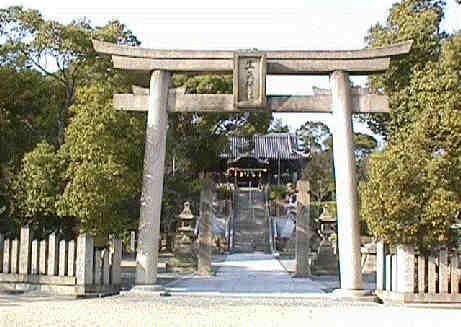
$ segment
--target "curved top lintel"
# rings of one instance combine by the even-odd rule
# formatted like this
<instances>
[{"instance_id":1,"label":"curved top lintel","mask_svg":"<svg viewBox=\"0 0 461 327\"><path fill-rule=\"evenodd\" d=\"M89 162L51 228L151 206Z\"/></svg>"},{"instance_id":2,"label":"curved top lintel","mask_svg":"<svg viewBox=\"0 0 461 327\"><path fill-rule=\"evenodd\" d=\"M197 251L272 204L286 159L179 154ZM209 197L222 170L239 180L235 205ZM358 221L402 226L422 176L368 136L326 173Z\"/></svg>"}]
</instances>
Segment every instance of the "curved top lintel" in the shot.
<instances>
[{"instance_id":1,"label":"curved top lintel","mask_svg":"<svg viewBox=\"0 0 461 327\"><path fill-rule=\"evenodd\" d=\"M317 51L307 50L276 50L258 51L266 54L267 59L283 60L322 59L326 60L330 59L341 60L383 58L403 55L409 53L412 45L413 41L405 41L390 46L378 48L368 48L356 50L321 50ZM162 50L141 48L93 40L93 46L98 53L138 58L161 59L202 59L206 60L213 59L233 59L235 51L207 50Z\"/></svg>"}]
</instances>

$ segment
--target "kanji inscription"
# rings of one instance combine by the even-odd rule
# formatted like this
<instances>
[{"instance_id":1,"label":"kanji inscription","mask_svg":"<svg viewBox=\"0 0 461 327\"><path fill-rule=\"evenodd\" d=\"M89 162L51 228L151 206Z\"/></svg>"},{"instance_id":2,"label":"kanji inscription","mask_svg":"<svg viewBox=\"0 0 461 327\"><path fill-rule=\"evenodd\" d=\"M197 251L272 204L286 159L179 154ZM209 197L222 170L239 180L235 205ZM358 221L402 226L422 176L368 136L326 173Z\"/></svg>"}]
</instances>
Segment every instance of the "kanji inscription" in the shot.
<instances>
[{"instance_id":1,"label":"kanji inscription","mask_svg":"<svg viewBox=\"0 0 461 327\"><path fill-rule=\"evenodd\" d=\"M234 58L234 103L235 107L247 110L262 108L266 106L266 59L264 54L252 52L245 52L243 53L235 53Z\"/></svg>"}]
</instances>

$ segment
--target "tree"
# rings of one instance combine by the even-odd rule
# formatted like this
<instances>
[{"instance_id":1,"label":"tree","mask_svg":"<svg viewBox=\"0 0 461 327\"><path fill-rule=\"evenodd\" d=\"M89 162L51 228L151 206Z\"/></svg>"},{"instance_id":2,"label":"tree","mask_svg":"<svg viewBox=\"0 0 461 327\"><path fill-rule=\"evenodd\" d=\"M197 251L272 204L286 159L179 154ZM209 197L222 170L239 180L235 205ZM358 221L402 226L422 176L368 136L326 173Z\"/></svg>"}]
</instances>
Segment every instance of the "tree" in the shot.
<instances>
[{"instance_id":1,"label":"tree","mask_svg":"<svg viewBox=\"0 0 461 327\"><path fill-rule=\"evenodd\" d=\"M39 11L23 9L22 7L15 6L0 10L0 35L3 39L0 55L2 64L9 64L19 67L33 67L56 82L55 92L62 94L64 102L58 113L57 126L57 144L63 145L65 129L69 115L69 108L74 102L76 89L90 80L92 73L101 68L102 61L97 61L97 56L91 44L92 38L132 45L139 45L138 41L131 32L118 22L114 21L101 28L94 28L87 20L76 20L66 25L52 20L46 20ZM110 67L106 60L105 69Z\"/></svg>"},{"instance_id":2,"label":"tree","mask_svg":"<svg viewBox=\"0 0 461 327\"><path fill-rule=\"evenodd\" d=\"M42 204L48 222L56 221L55 228L59 228L64 221L75 224L64 218L75 218L81 222L82 229L101 234L120 231L123 226L132 221L138 206L142 152L143 128L140 134L138 126L145 120L122 113L115 113L111 104L113 90L124 91L132 84L127 75L113 70L110 58L106 56L97 56L91 45L92 38L124 44L139 44L134 35L121 24L115 21L101 27L93 27L86 21L74 21L67 25L44 19L38 11L23 9L19 7L11 7L0 11L2 43L1 54L1 63L20 76L31 76L40 82L31 86L31 92L43 93L33 101L17 105L6 96L5 112L11 117L20 116L19 122L32 127L39 126L37 136L27 143L31 147L41 139L46 138L58 148L53 154L50 149L46 154L52 163L51 157L63 163L59 171L63 180L57 196L47 196L45 202L42 190L44 186L36 181L37 176L47 176L49 167L41 162L31 165L26 162L19 168L12 165L24 182L16 184L27 186L28 198L12 193L6 195L14 202L14 210L40 226L44 222L31 204ZM30 152L31 156L43 157L43 145ZM42 126L27 117L28 111L40 119ZM70 119L72 122L67 131L68 141L64 137L64 130ZM138 148L123 147L125 141ZM40 88L41 81L47 81L44 87ZM7 124L12 120L5 119Z\"/></svg>"},{"instance_id":3,"label":"tree","mask_svg":"<svg viewBox=\"0 0 461 327\"><path fill-rule=\"evenodd\" d=\"M9 197L8 186L21 162L25 153L32 150L36 144L42 140L50 141L55 133L56 112L61 103L61 99L55 95L54 90L55 83L35 70L25 69L19 69L13 66L0 66L0 208L5 208L0 215L1 219L6 220L8 215L8 202Z\"/></svg>"},{"instance_id":4,"label":"tree","mask_svg":"<svg viewBox=\"0 0 461 327\"><path fill-rule=\"evenodd\" d=\"M412 112L419 113L413 118L414 122L405 129L400 131L384 152L373 156L370 165L369 180L361 186L362 214L375 236L391 244L405 244L417 246L424 251L429 251L440 246L448 246L453 239L451 228L461 213L461 96L459 91L461 87L461 35L445 41L440 61L427 63L421 71L416 73L409 86L413 96L406 102Z\"/></svg>"},{"instance_id":5,"label":"tree","mask_svg":"<svg viewBox=\"0 0 461 327\"><path fill-rule=\"evenodd\" d=\"M290 131L288 125L287 125L280 119L275 119L270 126L268 132L271 133L287 133Z\"/></svg>"},{"instance_id":6,"label":"tree","mask_svg":"<svg viewBox=\"0 0 461 327\"><path fill-rule=\"evenodd\" d=\"M303 179L309 180L313 196L318 202L332 200L332 196L335 191L335 186L333 156L333 146L332 135L328 126L320 122L312 122L308 121L297 130L298 137L300 138L301 144L310 154L308 163L303 173ZM356 162L357 177L359 181L363 180L366 175L367 168L366 164L369 156L377 148L377 142L372 136L360 133L354 133L353 137Z\"/></svg>"},{"instance_id":7,"label":"tree","mask_svg":"<svg viewBox=\"0 0 461 327\"><path fill-rule=\"evenodd\" d=\"M367 175L368 169L368 161L370 156L377 148L377 142L375 138L369 135L361 133L354 133L353 138L354 144L354 148L356 163L356 168L357 178L358 182L365 180Z\"/></svg>"},{"instance_id":8,"label":"tree","mask_svg":"<svg viewBox=\"0 0 461 327\"><path fill-rule=\"evenodd\" d=\"M16 223L19 225L31 224L34 228L40 232L46 230L51 226L55 227L61 225L57 218L57 205L63 191L64 163L61 157L56 153L56 149L52 145L42 142L32 151L27 154L23 160L22 170L14 179L12 183L12 206Z\"/></svg>"},{"instance_id":9,"label":"tree","mask_svg":"<svg viewBox=\"0 0 461 327\"><path fill-rule=\"evenodd\" d=\"M391 109L390 116L383 114L371 114L362 117L372 131L389 139L401 129L410 125L414 120L419 108L411 108L409 103L416 94L411 91L410 87L411 81L419 76L427 62L437 62L440 57L442 42L448 36L439 29L443 16L445 5L444 1L432 0L403 0L392 7L385 24L377 24L371 27L365 40L370 47L381 47L408 40L414 40L410 54L392 62L386 73L370 78L370 86L372 90L385 92L388 96Z\"/></svg>"},{"instance_id":10,"label":"tree","mask_svg":"<svg viewBox=\"0 0 461 327\"><path fill-rule=\"evenodd\" d=\"M65 157L68 162L65 178L66 185L59 203L59 215L77 217L80 221L82 230L105 236L111 233L119 233L135 222L138 216L138 205L140 194L145 120L139 119L125 112L116 112L112 105L112 98L115 86L107 81L99 81L94 84L78 89L76 101L71 108L74 115L67 129L66 143L60 148L60 154Z\"/></svg>"}]
</instances>

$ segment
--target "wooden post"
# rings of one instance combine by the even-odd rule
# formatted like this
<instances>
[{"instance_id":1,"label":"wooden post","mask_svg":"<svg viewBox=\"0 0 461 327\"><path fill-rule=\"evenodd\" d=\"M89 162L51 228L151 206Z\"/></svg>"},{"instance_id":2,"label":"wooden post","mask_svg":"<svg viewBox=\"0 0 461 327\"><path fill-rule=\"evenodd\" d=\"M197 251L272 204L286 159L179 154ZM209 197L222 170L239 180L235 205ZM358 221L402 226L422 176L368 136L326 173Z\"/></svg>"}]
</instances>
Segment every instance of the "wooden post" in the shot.
<instances>
[{"instance_id":1,"label":"wooden post","mask_svg":"<svg viewBox=\"0 0 461 327\"><path fill-rule=\"evenodd\" d=\"M309 207L310 205L310 186L308 181L298 181L297 184L298 196L297 194L298 210L296 221L296 268L295 277L308 277L311 273L309 263L310 246L309 242L311 234L310 227Z\"/></svg>"}]
</instances>

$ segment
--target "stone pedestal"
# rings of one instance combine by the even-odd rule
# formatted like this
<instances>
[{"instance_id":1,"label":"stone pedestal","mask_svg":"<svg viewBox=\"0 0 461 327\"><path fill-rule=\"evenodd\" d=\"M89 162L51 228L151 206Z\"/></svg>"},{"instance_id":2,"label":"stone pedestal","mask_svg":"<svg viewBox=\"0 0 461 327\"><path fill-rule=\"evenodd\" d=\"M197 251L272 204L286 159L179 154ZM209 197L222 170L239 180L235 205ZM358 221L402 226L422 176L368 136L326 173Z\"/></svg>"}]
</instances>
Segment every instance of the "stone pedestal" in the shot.
<instances>
[{"instance_id":1,"label":"stone pedestal","mask_svg":"<svg viewBox=\"0 0 461 327\"><path fill-rule=\"evenodd\" d=\"M142 191L138 241L137 245L136 268L136 285L152 285L156 283L158 256L160 233L160 219L163 188L164 165L166 146L167 112L168 87L170 76L168 72L164 71L154 71L151 76L148 114L147 121L144 165L143 184Z\"/></svg>"},{"instance_id":2,"label":"stone pedestal","mask_svg":"<svg viewBox=\"0 0 461 327\"><path fill-rule=\"evenodd\" d=\"M353 149L352 108L350 83L348 74L343 71L336 71L331 74L330 79L332 98L332 106L334 126L333 127L333 148L336 184L337 222L338 220L338 237L341 284L341 289L346 290L361 290L363 286L361 270L360 233L357 200L357 188L355 172L355 161Z\"/></svg>"}]
</instances>

